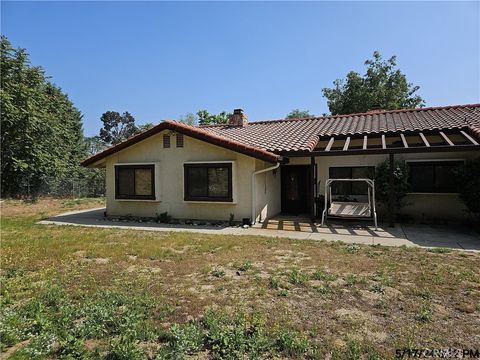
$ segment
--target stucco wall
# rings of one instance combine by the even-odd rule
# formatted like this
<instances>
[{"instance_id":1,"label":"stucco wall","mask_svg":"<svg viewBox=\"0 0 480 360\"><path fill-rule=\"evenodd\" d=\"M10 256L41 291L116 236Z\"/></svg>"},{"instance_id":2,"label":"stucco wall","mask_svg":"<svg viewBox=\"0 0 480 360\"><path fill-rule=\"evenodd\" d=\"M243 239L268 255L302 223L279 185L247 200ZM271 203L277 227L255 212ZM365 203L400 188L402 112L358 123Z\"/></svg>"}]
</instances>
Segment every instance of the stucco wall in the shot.
<instances>
[{"instance_id":1,"label":"stucco wall","mask_svg":"<svg viewBox=\"0 0 480 360\"><path fill-rule=\"evenodd\" d=\"M255 190L256 214L255 220L258 222L279 214L281 210L281 189L280 187L281 183L280 168L273 171L272 170L259 174L255 176ZM274 165L256 159L256 171L271 167Z\"/></svg>"},{"instance_id":2,"label":"stucco wall","mask_svg":"<svg viewBox=\"0 0 480 360\"><path fill-rule=\"evenodd\" d=\"M460 200L458 194L435 194L431 193L423 194L412 193L406 196L405 201L407 205L400 210L400 213L407 214L418 220L423 220L428 221L442 219L461 221L467 217L466 209ZM375 166L388 159L388 155L358 155L354 156L316 157L319 194L324 194L324 185L325 181L329 176L329 167L342 166ZM429 160L452 159L459 159L466 160L478 157L478 152L444 152L442 153L404 154L399 154L395 155L395 159L404 161L413 160ZM310 164L310 158L292 158L289 164ZM381 217L382 209L380 206L379 211Z\"/></svg>"},{"instance_id":3,"label":"stucco wall","mask_svg":"<svg viewBox=\"0 0 480 360\"><path fill-rule=\"evenodd\" d=\"M208 143L184 136L184 148L176 148L175 134L171 136L171 148L163 148L163 134L171 131L166 131L146 139L107 158L106 164L107 180L107 214L112 215L123 216L128 215L152 217L159 213L167 211L175 218L218 220L228 220L231 212L237 221L245 217L251 218L251 175L255 168L255 159ZM233 193L234 203L196 202L187 202L183 200L184 185L183 178L183 163L191 161L233 161ZM115 199L114 165L123 163L157 163L157 170L156 189L158 189L158 201L120 200Z\"/></svg>"}]
</instances>

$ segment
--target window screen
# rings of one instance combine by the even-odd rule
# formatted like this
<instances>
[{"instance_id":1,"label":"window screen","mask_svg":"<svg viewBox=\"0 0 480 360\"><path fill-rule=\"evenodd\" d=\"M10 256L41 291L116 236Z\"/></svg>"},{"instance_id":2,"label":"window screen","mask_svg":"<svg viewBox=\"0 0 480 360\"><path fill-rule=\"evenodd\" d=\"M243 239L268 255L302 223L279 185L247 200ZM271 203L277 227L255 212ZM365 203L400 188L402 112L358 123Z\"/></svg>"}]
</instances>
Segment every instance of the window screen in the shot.
<instances>
[{"instance_id":1,"label":"window screen","mask_svg":"<svg viewBox=\"0 0 480 360\"><path fill-rule=\"evenodd\" d=\"M185 200L202 201L232 201L232 166L230 163L224 164L184 164L185 180Z\"/></svg>"},{"instance_id":2,"label":"window screen","mask_svg":"<svg viewBox=\"0 0 480 360\"><path fill-rule=\"evenodd\" d=\"M154 182L154 165L117 165L115 168L115 197L118 199L155 199Z\"/></svg>"}]
</instances>

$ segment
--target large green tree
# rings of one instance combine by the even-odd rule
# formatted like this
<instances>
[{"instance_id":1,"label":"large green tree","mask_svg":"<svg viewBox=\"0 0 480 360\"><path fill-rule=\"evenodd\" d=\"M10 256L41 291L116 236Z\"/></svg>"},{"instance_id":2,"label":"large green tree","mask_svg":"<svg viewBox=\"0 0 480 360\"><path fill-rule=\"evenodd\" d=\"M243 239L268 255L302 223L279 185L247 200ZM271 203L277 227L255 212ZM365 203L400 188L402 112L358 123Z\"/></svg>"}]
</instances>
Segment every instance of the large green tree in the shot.
<instances>
[{"instance_id":1,"label":"large green tree","mask_svg":"<svg viewBox=\"0 0 480 360\"><path fill-rule=\"evenodd\" d=\"M65 176L78 168L78 162L84 156L82 118L80 113L66 95L45 76L44 70L40 67L30 65L29 57L25 49L14 48L6 37L2 36L0 41L1 59L1 87L0 92L1 110L1 196L35 195L47 179L57 177Z\"/></svg>"},{"instance_id":2,"label":"large green tree","mask_svg":"<svg viewBox=\"0 0 480 360\"><path fill-rule=\"evenodd\" d=\"M198 121L199 125L223 124L226 124L232 114L224 111L219 113L220 114L211 114L206 110L201 110L197 112Z\"/></svg>"},{"instance_id":3,"label":"large green tree","mask_svg":"<svg viewBox=\"0 0 480 360\"><path fill-rule=\"evenodd\" d=\"M312 113L311 115L309 111L310 110L306 110L294 109L285 117L288 119L296 119L313 117Z\"/></svg>"},{"instance_id":4,"label":"large green tree","mask_svg":"<svg viewBox=\"0 0 480 360\"><path fill-rule=\"evenodd\" d=\"M352 71L347 74L346 79L335 79L333 88L325 88L322 90L324 95L327 99L328 106L332 115L366 112L373 109L392 110L406 108L414 108L424 106L424 101L419 95L415 94L418 90L420 86L415 86L407 81L406 75L401 72L397 67L396 57L394 56L387 60L383 60L381 54L375 50L372 59L365 61L366 72L363 76L356 72Z\"/></svg>"},{"instance_id":5,"label":"large green tree","mask_svg":"<svg viewBox=\"0 0 480 360\"><path fill-rule=\"evenodd\" d=\"M121 113L114 111L108 111L103 113L100 120L103 122L103 126L100 130L99 134L101 139L107 144L115 145L121 142L131 136L139 132L139 130L135 124L135 120L133 116L128 112Z\"/></svg>"}]
</instances>

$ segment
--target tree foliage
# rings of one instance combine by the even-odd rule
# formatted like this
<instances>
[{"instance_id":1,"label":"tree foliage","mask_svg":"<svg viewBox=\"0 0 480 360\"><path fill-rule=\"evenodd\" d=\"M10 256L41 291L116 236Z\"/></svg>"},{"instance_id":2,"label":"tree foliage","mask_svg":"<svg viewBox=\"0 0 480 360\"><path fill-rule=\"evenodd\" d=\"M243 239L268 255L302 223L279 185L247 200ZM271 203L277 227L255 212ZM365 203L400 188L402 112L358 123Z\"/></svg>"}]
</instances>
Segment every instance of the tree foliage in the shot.
<instances>
[{"instance_id":1,"label":"tree foliage","mask_svg":"<svg viewBox=\"0 0 480 360\"><path fill-rule=\"evenodd\" d=\"M333 88L325 88L322 90L324 95L327 99L328 106L332 115L366 112L373 109L392 110L406 108L414 108L424 106L424 101L420 96L415 94L418 90L420 86L415 86L407 81L406 75L401 72L397 67L396 55L387 60L383 60L379 52L375 51L372 59L365 61L366 68L366 72L363 76L356 72L352 71L347 74L346 79L335 79Z\"/></svg>"},{"instance_id":2,"label":"tree foliage","mask_svg":"<svg viewBox=\"0 0 480 360\"><path fill-rule=\"evenodd\" d=\"M309 111L310 110L306 110L294 109L285 117L288 119L296 119L313 117L312 113L311 115Z\"/></svg>"},{"instance_id":3,"label":"tree foliage","mask_svg":"<svg viewBox=\"0 0 480 360\"><path fill-rule=\"evenodd\" d=\"M6 37L2 36L0 41L1 53L1 88L0 92L1 110L1 196L17 196L23 194L36 194L39 190L45 179L53 177L69 176L78 169L78 163L84 155L82 120L82 116L67 96L46 77L44 70L40 67L30 65L28 54L25 49L15 49Z\"/></svg>"},{"instance_id":4,"label":"tree foliage","mask_svg":"<svg viewBox=\"0 0 480 360\"><path fill-rule=\"evenodd\" d=\"M108 111L103 113L100 120L103 122L103 126L100 130L100 137L105 143L113 145L117 144L139 132L139 130L135 124L135 120L133 116L128 112L121 113L114 111Z\"/></svg>"},{"instance_id":5,"label":"tree foliage","mask_svg":"<svg viewBox=\"0 0 480 360\"><path fill-rule=\"evenodd\" d=\"M179 118L179 121L185 124L192 126L196 126L198 123L198 119L194 113L189 112Z\"/></svg>"},{"instance_id":6,"label":"tree foliage","mask_svg":"<svg viewBox=\"0 0 480 360\"><path fill-rule=\"evenodd\" d=\"M206 110L201 110L197 112L198 121L199 125L223 124L226 124L232 114L224 111L219 113L220 114L211 114Z\"/></svg>"}]
</instances>

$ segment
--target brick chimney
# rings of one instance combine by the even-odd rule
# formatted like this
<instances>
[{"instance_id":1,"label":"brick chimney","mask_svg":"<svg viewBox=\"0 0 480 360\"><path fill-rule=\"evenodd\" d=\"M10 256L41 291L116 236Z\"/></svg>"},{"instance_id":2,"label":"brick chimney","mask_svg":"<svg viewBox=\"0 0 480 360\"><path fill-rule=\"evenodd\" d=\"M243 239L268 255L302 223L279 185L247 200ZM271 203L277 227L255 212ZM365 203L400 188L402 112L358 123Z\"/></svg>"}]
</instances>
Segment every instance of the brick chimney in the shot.
<instances>
[{"instance_id":1,"label":"brick chimney","mask_svg":"<svg viewBox=\"0 0 480 360\"><path fill-rule=\"evenodd\" d=\"M242 109L234 109L233 113L230 117L228 123L229 126L233 126L240 127L246 125L248 122L247 116L244 113Z\"/></svg>"}]
</instances>

